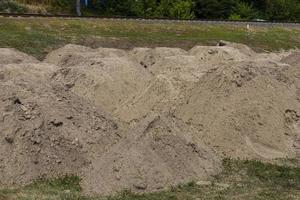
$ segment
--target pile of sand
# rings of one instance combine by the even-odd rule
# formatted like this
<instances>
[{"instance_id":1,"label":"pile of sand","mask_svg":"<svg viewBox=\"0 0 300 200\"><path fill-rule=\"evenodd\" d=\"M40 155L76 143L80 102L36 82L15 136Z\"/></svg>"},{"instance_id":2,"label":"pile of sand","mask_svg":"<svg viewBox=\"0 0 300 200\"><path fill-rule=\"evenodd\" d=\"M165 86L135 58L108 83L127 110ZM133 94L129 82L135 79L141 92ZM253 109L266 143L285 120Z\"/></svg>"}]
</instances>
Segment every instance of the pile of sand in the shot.
<instances>
[{"instance_id":1,"label":"pile of sand","mask_svg":"<svg viewBox=\"0 0 300 200\"><path fill-rule=\"evenodd\" d=\"M25 184L40 176L45 176L49 177L67 174L79 174L82 167L87 166L91 162L89 157L85 156L89 152L96 151L100 153L105 151L105 148L115 143L119 137L117 133L117 124L88 102L68 91L68 89L62 85L56 83L52 84L49 78L59 69L55 66L44 64L12 64L8 65L0 65L0 89L1 93L0 102L0 111L1 115L0 126L1 139L0 152L0 185ZM98 145L93 146L87 145L90 141Z\"/></svg>"},{"instance_id":2,"label":"pile of sand","mask_svg":"<svg viewBox=\"0 0 300 200\"><path fill-rule=\"evenodd\" d=\"M222 41L217 47L207 47L197 46L188 51L175 48L136 48L129 51L103 48L93 49L76 45L68 45L50 53L43 62L11 49L0 49L0 142L0 185L26 184L41 176L51 177L66 174L75 174L81 176L83 189L89 193L107 194L127 189L135 191L155 191L169 186L194 180L206 180L221 170L221 162L224 157L271 160L277 158L300 158L300 84L299 51L275 53L256 53L246 46Z\"/></svg>"},{"instance_id":3,"label":"pile of sand","mask_svg":"<svg viewBox=\"0 0 300 200\"><path fill-rule=\"evenodd\" d=\"M120 50L100 48L101 49L92 49L85 47L74 45L68 45L53 52L48 55L45 61L46 62L60 66L60 68L52 79L53 81L62 83L70 88L75 93L89 100L109 113L112 113L118 106L121 102L132 97L132 94L137 91L142 91L145 87L144 83L149 80L151 75L128 57L125 51Z\"/></svg>"},{"instance_id":4,"label":"pile of sand","mask_svg":"<svg viewBox=\"0 0 300 200\"><path fill-rule=\"evenodd\" d=\"M18 51L14 49L4 48L0 48L0 64L8 64L15 63L13 64L22 63L36 63L39 61L33 57L30 56L24 53Z\"/></svg>"},{"instance_id":5,"label":"pile of sand","mask_svg":"<svg viewBox=\"0 0 300 200\"><path fill-rule=\"evenodd\" d=\"M297 139L300 135L296 132L290 131L291 127L298 129L297 120L292 115L298 116L299 110L299 99L298 85L293 76L289 71L292 67L285 65L279 65L269 62L240 62L233 65L226 65L216 68L205 75L189 92L185 99L186 103L179 106L176 111L175 116L186 122L192 126L201 127L201 132L199 136L221 154L227 157L252 158L263 158L268 159L277 158L294 157L298 154L300 149L297 148Z\"/></svg>"},{"instance_id":6,"label":"pile of sand","mask_svg":"<svg viewBox=\"0 0 300 200\"><path fill-rule=\"evenodd\" d=\"M198 138L194 137L191 129L183 124L179 124L176 120L164 116L156 115L147 116L147 117L136 126L128 131L125 138L113 147L103 156L94 159L90 167L86 169L87 174L83 181L83 187L90 193L95 193L110 194L116 191L127 189L135 191L155 191L161 189L165 189L170 186L191 181L206 180L212 175L220 172L221 161L211 148L206 145Z\"/></svg>"}]
</instances>

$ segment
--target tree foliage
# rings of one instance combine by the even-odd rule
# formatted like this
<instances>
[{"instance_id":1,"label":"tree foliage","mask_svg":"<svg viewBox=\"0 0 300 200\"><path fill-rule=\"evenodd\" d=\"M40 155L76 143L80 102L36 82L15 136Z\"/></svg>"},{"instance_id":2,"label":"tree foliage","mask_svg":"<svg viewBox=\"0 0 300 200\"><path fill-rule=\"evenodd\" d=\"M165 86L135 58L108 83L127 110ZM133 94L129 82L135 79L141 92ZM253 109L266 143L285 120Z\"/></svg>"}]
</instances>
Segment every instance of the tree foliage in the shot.
<instances>
[{"instance_id":1,"label":"tree foliage","mask_svg":"<svg viewBox=\"0 0 300 200\"><path fill-rule=\"evenodd\" d=\"M300 0L91 0L93 3L93 12L100 15L111 15L145 17L163 17L167 18L190 19L194 18L207 19L259 19L272 20L295 21L300 21ZM15 0L24 3L38 3L49 4L53 7L57 7L75 4L75 0Z\"/></svg>"},{"instance_id":2,"label":"tree foliage","mask_svg":"<svg viewBox=\"0 0 300 200\"><path fill-rule=\"evenodd\" d=\"M254 19L259 17L259 14L257 10L255 10L252 3L250 4L246 2L240 1L238 2L237 2L235 6L232 10L231 18L232 20L232 16L239 16L240 19L249 20Z\"/></svg>"},{"instance_id":3,"label":"tree foliage","mask_svg":"<svg viewBox=\"0 0 300 200\"><path fill-rule=\"evenodd\" d=\"M236 1L234 0L195 0L196 5L195 7L195 11L197 18L214 19L227 19L230 15L232 11L236 4Z\"/></svg>"}]
</instances>

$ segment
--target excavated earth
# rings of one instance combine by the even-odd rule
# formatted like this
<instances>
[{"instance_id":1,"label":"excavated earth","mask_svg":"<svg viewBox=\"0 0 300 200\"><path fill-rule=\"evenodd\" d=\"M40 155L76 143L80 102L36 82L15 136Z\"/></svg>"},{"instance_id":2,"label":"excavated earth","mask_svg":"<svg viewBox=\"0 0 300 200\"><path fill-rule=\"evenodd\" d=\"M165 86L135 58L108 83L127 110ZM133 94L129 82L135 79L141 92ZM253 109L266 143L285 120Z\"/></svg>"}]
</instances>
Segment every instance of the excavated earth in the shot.
<instances>
[{"instance_id":1,"label":"excavated earth","mask_svg":"<svg viewBox=\"0 0 300 200\"><path fill-rule=\"evenodd\" d=\"M43 62L13 49L0 49L0 187L24 185L40 177L56 177L68 174L81 176L83 190L89 194L110 194L127 189L137 192L154 191L189 181L207 180L222 170L222 158L257 159L270 162L277 159L300 159L300 54L298 50L284 51L276 53L257 53L244 45L221 41L217 47L197 46L188 51L176 48L136 48L130 51L104 48L93 49L75 45L69 45L51 52Z\"/></svg>"}]
</instances>

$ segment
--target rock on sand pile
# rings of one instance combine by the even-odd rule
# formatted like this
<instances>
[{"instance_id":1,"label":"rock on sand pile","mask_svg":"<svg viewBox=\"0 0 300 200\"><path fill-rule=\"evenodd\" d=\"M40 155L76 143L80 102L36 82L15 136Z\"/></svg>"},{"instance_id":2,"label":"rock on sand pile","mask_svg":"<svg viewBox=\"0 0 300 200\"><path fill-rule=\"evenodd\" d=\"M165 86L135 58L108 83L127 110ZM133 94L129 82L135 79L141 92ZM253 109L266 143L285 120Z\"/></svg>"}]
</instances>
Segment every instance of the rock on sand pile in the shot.
<instances>
[{"instance_id":1,"label":"rock on sand pile","mask_svg":"<svg viewBox=\"0 0 300 200\"><path fill-rule=\"evenodd\" d=\"M246 46L222 41L217 47L196 46L189 51L173 48L136 48L129 51L103 48L95 49L74 45L68 45L50 53L42 63L27 55L12 49L0 49L0 186L10 186L27 184L41 176L50 177L72 174L82 177L82 186L87 193L109 194L127 189L139 192L159 190L169 186L194 180L205 180L221 171L221 160L226 157L272 161L278 158L300 158L300 51L294 51L275 53L256 53Z\"/></svg>"}]
</instances>

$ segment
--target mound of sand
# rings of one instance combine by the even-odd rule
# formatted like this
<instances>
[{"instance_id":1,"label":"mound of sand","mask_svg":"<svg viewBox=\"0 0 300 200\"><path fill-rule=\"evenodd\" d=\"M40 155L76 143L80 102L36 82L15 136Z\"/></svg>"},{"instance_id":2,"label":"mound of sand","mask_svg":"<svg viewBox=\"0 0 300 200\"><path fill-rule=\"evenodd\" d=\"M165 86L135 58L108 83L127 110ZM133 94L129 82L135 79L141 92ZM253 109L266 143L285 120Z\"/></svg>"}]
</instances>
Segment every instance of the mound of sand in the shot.
<instances>
[{"instance_id":1,"label":"mound of sand","mask_svg":"<svg viewBox=\"0 0 300 200\"><path fill-rule=\"evenodd\" d=\"M77 94L91 101L98 106L102 107L106 111L110 113L114 111L122 101L132 97L134 92L143 90L145 86L144 84L150 79L151 75L146 70L126 56L125 55L125 51L120 50L100 48L101 49L88 49L90 48L74 45L68 45L51 53L50 52L45 61L50 63L55 64L61 67L52 79L56 82L60 82L64 84Z\"/></svg>"},{"instance_id":2,"label":"mound of sand","mask_svg":"<svg viewBox=\"0 0 300 200\"><path fill-rule=\"evenodd\" d=\"M299 113L299 104L297 90L298 85L295 85L294 77L286 75L291 67L284 65L280 66L269 62L256 63L252 62L240 62L233 65L227 65L219 67L206 74L202 78L189 93L185 100L186 103L178 107L175 115L192 126L202 126L202 132L200 136L208 143L214 146L217 151L227 157L252 158L265 158L267 159L289 157L295 157L299 150L295 145L297 134L291 133L287 118L293 113Z\"/></svg>"},{"instance_id":3,"label":"mound of sand","mask_svg":"<svg viewBox=\"0 0 300 200\"><path fill-rule=\"evenodd\" d=\"M80 170L90 163L90 158L86 155L95 151L100 153L105 151L108 145L113 145L119 137L116 133L117 125L114 121L106 117L101 111L79 97L69 92L63 85L57 84L51 84L50 78L57 69L55 66L44 64L11 64L9 65L0 65L0 89L1 93L0 102L0 111L1 115L0 126L1 139L0 152L0 185L25 184L41 176L52 177L67 174L76 174L80 175ZM96 145L89 145L91 141Z\"/></svg>"},{"instance_id":4,"label":"mound of sand","mask_svg":"<svg viewBox=\"0 0 300 200\"><path fill-rule=\"evenodd\" d=\"M86 169L88 175L83 181L83 187L89 193L96 193L109 194L126 189L137 191L154 191L167 188L171 185L187 182L194 180L207 180L212 175L220 171L221 161L215 153L206 145L201 140L194 136L194 132L188 127L169 117L157 115L149 115L136 126L129 130L124 139L113 147L104 155L95 159L90 167Z\"/></svg>"},{"instance_id":5,"label":"mound of sand","mask_svg":"<svg viewBox=\"0 0 300 200\"><path fill-rule=\"evenodd\" d=\"M89 193L109 194L126 189L142 192L159 190L169 186L194 180L206 180L220 171L222 158L226 157L271 160L277 158L300 158L300 84L299 51L272 53L257 53L244 45L221 41L217 47L207 47L197 46L188 51L175 48L136 48L129 51L103 48L93 49L76 45L68 45L49 54L43 62L11 49L0 49L0 142L0 185L26 184L41 176L51 177L66 174L75 174L81 176L83 189Z\"/></svg>"},{"instance_id":6,"label":"mound of sand","mask_svg":"<svg viewBox=\"0 0 300 200\"><path fill-rule=\"evenodd\" d=\"M38 60L33 57L29 56L26 54L18 51L14 49L2 48L0 48L0 64L7 64L16 63L14 64L21 63L38 63Z\"/></svg>"}]
</instances>

